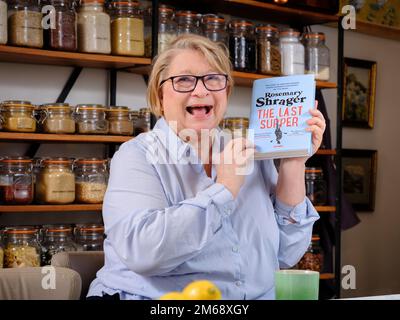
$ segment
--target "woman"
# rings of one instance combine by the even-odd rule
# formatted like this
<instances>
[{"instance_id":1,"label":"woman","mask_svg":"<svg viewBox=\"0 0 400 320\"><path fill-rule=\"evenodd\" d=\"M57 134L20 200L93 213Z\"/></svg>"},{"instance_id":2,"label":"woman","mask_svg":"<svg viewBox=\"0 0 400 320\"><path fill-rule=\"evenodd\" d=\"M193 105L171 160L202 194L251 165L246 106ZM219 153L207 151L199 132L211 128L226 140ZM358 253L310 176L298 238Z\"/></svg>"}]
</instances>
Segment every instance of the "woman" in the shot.
<instances>
[{"instance_id":1,"label":"woman","mask_svg":"<svg viewBox=\"0 0 400 320\"><path fill-rule=\"evenodd\" d=\"M109 185L104 199L103 214L107 238L104 244L105 264L91 285L88 296L107 298L114 297L125 299L155 299L170 291L181 291L191 280L206 279L212 281L221 289L223 299L274 299L274 271L282 267L291 267L301 258L310 242L313 223L320 217L305 195L304 173L306 157L281 160L279 177L271 160L252 162L253 146L249 142L239 138L224 144L220 143L221 133L217 128L226 111L228 98L233 85L230 62L222 48L203 37L191 35L178 37L155 61L148 85L148 99L153 112L160 117L152 132L142 134L121 146L112 159ZM308 121L315 152L320 145L325 124L322 114L316 109L310 111L312 118ZM241 169L247 169L252 165L247 175L239 174ZM225 161L233 155L233 161ZM208 129L211 135L204 134Z\"/></svg>"}]
</instances>

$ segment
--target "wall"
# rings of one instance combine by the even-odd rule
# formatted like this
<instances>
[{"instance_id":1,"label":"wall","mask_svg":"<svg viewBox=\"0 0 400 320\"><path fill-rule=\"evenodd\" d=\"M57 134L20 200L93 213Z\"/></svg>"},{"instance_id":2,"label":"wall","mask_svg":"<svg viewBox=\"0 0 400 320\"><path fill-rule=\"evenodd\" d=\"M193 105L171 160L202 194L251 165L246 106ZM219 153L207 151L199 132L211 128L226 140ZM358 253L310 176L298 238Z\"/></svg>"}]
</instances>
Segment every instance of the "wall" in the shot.
<instances>
[{"instance_id":1,"label":"wall","mask_svg":"<svg viewBox=\"0 0 400 320\"><path fill-rule=\"evenodd\" d=\"M400 74L400 64L398 60L400 49L400 42L386 40L350 32L345 32L345 56L378 61L375 125L374 130L345 128L343 132L343 146L347 148L378 149L378 173L376 190L376 208L374 213L358 213L362 222L357 226L342 233L342 264L355 265L357 272L357 290L343 290L343 296L354 296L390 293L400 293L400 257L399 252L400 235L398 227L400 220L397 198L397 183L400 179L400 171L396 165L400 154L399 142L395 141L397 134L395 130L400 113L397 99L399 88L397 75ZM55 101L72 69L68 67L42 66L0 63L0 100L13 99L26 99L38 104ZM107 103L107 74L105 70L93 69L84 69L66 101L73 105L80 103ZM118 84L117 104L124 105L137 109L145 105L145 84L141 76L125 73L118 73ZM50 144L45 144L38 150L39 155L99 156L104 152L102 145ZM228 116L248 116L250 98L250 88L235 88L228 110ZM337 40L336 29L322 27L314 28L315 31L321 30L327 33L327 43L331 50L332 70L331 81L336 81ZM333 142L335 145L336 107L336 90L324 90L333 132ZM97 219L95 215L85 214L78 219L78 215L41 215L41 219L52 219L56 221L73 222L80 219L91 221ZM0 145L0 155L23 153L27 144L4 144ZM7 218L10 223L23 222L34 223L37 218L33 213L22 216L11 215Z\"/></svg>"}]
</instances>

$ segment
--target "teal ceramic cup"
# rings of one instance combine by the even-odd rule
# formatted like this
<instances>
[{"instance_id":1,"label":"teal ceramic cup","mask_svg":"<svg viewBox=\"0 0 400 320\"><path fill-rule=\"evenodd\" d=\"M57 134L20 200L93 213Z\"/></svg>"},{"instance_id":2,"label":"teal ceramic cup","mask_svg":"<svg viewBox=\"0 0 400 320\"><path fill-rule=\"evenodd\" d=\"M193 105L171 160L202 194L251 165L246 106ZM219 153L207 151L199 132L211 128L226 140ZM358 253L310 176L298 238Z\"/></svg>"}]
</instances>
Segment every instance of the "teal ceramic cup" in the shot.
<instances>
[{"instance_id":1,"label":"teal ceramic cup","mask_svg":"<svg viewBox=\"0 0 400 320\"><path fill-rule=\"evenodd\" d=\"M275 288L276 300L318 300L319 286L319 272L306 270L279 270L275 272Z\"/></svg>"}]
</instances>

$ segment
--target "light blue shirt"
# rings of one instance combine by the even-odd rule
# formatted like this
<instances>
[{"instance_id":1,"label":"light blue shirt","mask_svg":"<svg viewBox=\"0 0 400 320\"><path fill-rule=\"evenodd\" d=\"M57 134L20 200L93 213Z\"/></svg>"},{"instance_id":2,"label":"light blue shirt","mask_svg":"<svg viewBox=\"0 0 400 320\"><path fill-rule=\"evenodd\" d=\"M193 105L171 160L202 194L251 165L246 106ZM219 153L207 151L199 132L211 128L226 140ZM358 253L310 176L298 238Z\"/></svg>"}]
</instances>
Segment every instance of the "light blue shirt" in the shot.
<instances>
[{"instance_id":1,"label":"light blue shirt","mask_svg":"<svg viewBox=\"0 0 400 320\"><path fill-rule=\"evenodd\" d=\"M290 207L277 200L274 194L277 181L277 172L272 160L254 161L254 171L247 176L238 195L235 199L225 186L216 182L216 170L212 167L212 178L208 177L192 146L179 139L163 118L157 122L153 131L143 134L123 144L112 159L109 183L103 205L103 215L106 237L104 244L105 264L91 285L88 296L119 293L122 299L156 299L170 291L180 291L193 280L206 279L212 281L220 288L223 299L274 299L274 270L294 266L305 252L311 240L313 223L320 217L307 197L295 207ZM154 163L153 159L160 155L173 164Z\"/></svg>"}]
</instances>

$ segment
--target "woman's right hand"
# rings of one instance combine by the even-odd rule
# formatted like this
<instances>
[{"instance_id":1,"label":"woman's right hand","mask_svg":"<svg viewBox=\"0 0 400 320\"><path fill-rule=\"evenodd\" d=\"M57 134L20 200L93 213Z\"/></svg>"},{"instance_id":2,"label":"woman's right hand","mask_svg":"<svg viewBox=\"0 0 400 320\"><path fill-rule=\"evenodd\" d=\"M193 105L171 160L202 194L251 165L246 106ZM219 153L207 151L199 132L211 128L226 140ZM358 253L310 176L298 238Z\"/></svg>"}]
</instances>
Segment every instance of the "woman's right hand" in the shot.
<instances>
[{"instance_id":1,"label":"woman's right hand","mask_svg":"<svg viewBox=\"0 0 400 320\"><path fill-rule=\"evenodd\" d=\"M217 178L216 182L224 185L232 194L234 198L236 198L247 174L249 174L249 164L253 164L255 149L253 144L249 140L242 138L235 138L230 141L219 155L219 164L216 164Z\"/></svg>"}]
</instances>

